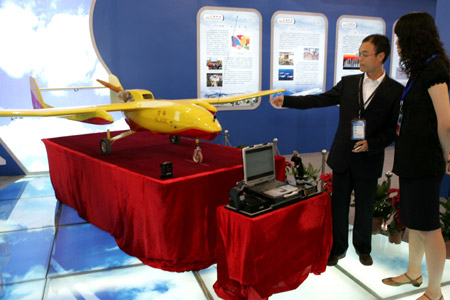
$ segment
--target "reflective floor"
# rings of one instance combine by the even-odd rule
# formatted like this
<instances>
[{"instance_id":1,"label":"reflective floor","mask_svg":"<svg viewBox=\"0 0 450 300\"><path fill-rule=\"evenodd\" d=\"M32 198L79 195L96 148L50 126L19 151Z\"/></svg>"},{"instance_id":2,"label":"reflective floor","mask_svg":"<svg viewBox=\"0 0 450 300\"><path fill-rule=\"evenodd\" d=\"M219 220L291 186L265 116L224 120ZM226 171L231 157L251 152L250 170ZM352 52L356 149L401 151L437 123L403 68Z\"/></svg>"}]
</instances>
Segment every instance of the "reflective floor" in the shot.
<instances>
[{"instance_id":1,"label":"reflective floor","mask_svg":"<svg viewBox=\"0 0 450 300\"><path fill-rule=\"evenodd\" d=\"M57 201L48 175L24 177L12 183L10 178L0 179L0 299L18 299L23 300L46 299L138 299L218 299L212 287L216 279L216 266L198 272L199 276L193 272L177 273L163 271L143 265L139 260L126 254L119 249L110 235L79 218L74 210ZM424 291L427 281L425 263L423 263L424 283L420 289L411 286L389 287L381 284L381 278L403 273L407 267L408 245L403 242L399 245L390 244L385 235L373 235L373 255L374 265L370 267L362 266L352 248L347 252L347 257L340 261L338 266L327 268L326 272L318 276L312 275L296 290L274 295L269 298L274 300L287 299L344 299L348 300L375 299L393 299L412 300L418 298ZM450 264L447 260L442 286L444 297L450 300ZM207 291L202 290L201 282L205 284Z\"/></svg>"}]
</instances>

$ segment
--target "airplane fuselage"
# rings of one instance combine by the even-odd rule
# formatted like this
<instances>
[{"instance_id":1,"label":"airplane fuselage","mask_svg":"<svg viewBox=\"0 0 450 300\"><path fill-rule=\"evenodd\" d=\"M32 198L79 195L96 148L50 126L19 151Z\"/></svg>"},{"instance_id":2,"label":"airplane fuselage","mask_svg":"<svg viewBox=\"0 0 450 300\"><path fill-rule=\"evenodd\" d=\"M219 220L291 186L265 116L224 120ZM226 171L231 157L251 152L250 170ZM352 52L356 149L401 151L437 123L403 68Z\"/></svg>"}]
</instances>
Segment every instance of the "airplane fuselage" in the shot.
<instances>
[{"instance_id":1,"label":"airplane fuselage","mask_svg":"<svg viewBox=\"0 0 450 300\"><path fill-rule=\"evenodd\" d=\"M131 130L137 131L142 130L148 130L154 133L196 138L201 138L207 140L212 140L220 133L222 129L220 124L216 118L207 110L197 105L188 102L167 100L152 100L148 101L136 101L140 109L125 111L126 120Z\"/></svg>"}]
</instances>

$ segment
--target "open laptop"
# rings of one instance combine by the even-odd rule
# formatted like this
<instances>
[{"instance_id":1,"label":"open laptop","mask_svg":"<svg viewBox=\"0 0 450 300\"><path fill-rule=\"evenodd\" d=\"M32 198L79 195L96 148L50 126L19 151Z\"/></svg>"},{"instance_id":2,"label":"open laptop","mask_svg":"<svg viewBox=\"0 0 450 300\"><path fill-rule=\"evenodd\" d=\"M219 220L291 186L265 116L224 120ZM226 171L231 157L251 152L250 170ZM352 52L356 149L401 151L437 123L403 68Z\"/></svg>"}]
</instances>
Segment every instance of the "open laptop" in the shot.
<instances>
[{"instance_id":1,"label":"open laptop","mask_svg":"<svg viewBox=\"0 0 450 300\"><path fill-rule=\"evenodd\" d=\"M243 169L244 175L244 182L247 187L247 190L260 196L273 199L285 198L297 195L299 192L299 188L275 179L276 172L275 170L274 147L273 143L268 143L264 144L260 144L243 148L242 151Z\"/></svg>"}]
</instances>

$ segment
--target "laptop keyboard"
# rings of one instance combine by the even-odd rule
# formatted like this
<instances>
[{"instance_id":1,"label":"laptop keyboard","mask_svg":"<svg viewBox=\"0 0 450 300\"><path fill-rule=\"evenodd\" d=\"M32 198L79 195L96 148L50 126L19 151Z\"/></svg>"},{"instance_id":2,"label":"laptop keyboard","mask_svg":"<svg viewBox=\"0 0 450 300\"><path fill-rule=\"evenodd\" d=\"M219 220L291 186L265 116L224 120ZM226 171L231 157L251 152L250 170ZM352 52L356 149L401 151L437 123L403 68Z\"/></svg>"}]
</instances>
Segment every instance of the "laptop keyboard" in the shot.
<instances>
[{"instance_id":1,"label":"laptop keyboard","mask_svg":"<svg viewBox=\"0 0 450 300\"><path fill-rule=\"evenodd\" d=\"M262 192L280 187L281 186L285 185L285 183L280 181L275 180L270 182L265 182L265 183L250 187L251 190L255 192Z\"/></svg>"}]
</instances>

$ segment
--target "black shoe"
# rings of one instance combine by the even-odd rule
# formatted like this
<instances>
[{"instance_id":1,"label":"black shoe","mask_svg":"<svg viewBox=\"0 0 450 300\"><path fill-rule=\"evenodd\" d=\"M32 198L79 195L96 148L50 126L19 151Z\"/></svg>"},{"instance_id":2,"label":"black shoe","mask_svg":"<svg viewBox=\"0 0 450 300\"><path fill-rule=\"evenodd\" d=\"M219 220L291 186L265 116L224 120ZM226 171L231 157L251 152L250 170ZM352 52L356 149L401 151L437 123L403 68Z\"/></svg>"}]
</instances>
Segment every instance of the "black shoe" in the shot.
<instances>
[{"instance_id":1,"label":"black shoe","mask_svg":"<svg viewBox=\"0 0 450 300\"><path fill-rule=\"evenodd\" d=\"M362 264L366 266L370 266L374 263L373 262L372 258L370 254L359 254L359 259L361 263Z\"/></svg>"},{"instance_id":2,"label":"black shoe","mask_svg":"<svg viewBox=\"0 0 450 300\"><path fill-rule=\"evenodd\" d=\"M346 256L346 253L344 253L340 255L330 255L328 259L327 266L335 266L338 262L338 261Z\"/></svg>"}]
</instances>

